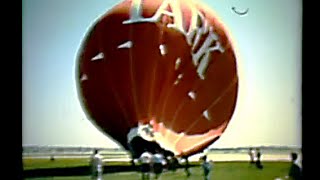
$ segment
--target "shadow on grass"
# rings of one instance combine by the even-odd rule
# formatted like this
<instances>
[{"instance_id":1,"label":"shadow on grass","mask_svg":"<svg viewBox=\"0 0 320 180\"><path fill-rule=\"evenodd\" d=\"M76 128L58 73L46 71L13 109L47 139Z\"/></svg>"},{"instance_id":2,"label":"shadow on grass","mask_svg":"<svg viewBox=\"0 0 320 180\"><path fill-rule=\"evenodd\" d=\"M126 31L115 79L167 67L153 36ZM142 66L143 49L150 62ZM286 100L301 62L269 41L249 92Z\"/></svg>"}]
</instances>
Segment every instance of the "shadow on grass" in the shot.
<instances>
[{"instance_id":1,"label":"shadow on grass","mask_svg":"<svg viewBox=\"0 0 320 180\"><path fill-rule=\"evenodd\" d=\"M90 167L88 166L78 166L80 167L75 167L55 168L48 168L40 169L24 170L23 173L23 177L27 178L38 177L42 177L63 176L81 176L90 175ZM110 173L129 172L136 172L140 171L140 166L134 166L118 165L114 165L112 166L105 166L104 169L104 174ZM198 165L191 165L190 163L189 168L194 167ZM185 167L181 165L177 168L183 168Z\"/></svg>"}]
</instances>

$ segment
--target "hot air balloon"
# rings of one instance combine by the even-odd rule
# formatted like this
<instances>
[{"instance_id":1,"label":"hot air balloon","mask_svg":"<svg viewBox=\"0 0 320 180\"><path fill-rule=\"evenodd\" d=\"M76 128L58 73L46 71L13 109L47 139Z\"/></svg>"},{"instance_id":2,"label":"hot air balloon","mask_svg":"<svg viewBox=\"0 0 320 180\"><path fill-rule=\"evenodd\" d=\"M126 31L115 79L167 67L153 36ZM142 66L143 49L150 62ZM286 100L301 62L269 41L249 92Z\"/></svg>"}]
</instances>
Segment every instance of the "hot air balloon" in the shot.
<instances>
[{"instance_id":1,"label":"hot air balloon","mask_svg":"<svg viewBox=\"0 0 320 180\"><path fill-rule=\"evenodd\" d=\"M146 147L153 152L155 148L160 148L177 156L189 156L202 151L218 139L226 129L234 112L236 104L238 91L238 79L237 62L232 41L226 28L216 14L211 9L204 5L191 0L124 0L96 20L87 32L81 44L76 61L76 78L78 95L84 111L92 123L99 129L115 140L126 149L131 151L134 157L138 157Z\"/></svg>"}]
</instances>

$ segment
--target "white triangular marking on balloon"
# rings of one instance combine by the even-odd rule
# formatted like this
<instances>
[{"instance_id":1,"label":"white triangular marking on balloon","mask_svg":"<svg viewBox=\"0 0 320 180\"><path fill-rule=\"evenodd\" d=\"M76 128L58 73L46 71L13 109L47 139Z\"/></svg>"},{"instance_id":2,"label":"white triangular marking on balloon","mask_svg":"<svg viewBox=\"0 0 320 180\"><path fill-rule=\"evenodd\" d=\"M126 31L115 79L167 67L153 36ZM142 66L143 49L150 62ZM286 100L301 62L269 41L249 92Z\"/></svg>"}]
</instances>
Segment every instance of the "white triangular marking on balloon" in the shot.
<instances>
[{"instance_id":1,"label":"white triangular marking on balloon","mask_svg":"<svg viewBox=\"0 0 320 180\"><path fill-rule=\"evenodd\" d=\"M179 74L177 78L174 83L174 85L177 85L179 83L183 76L183 74Z\"/></svg>"},{"instance_id":2,"label":"white triangular marking on balloon","mask_svg":"<svg viewBox=\"0 0 320 180\"><path fill-rule=\"evenodd\" d=\"M132 41L128 41L122 44L117 47L118 49L125 48L131 48L133 45Z\"/></svg>"},{"instance_id":3,"label":"white triangular marking on balloon","mask_svg":"<svg viewBox=\"0 0 320 180\"><path fill-rule=\"evenodd\" d=\"M161 55L164 56L166 53L167 55L167 53L165 45L161 44L159 47Z\"/></svg>"},{"instance_id":4,"label":"white triangular marking on balloon","mask_svg":"<svg viewBox=\"0 0 320 180\"><path fill-rule=\"evenodd\" d=\"M211 119L210 115L209 114L208 110L205 110L203 113L203 115L206 119L210 121Z\"/></svg>"},{"instance_id":5,"label":"white triangular marking on balloon","mask_svg":"<svg viewBox=\"0 0 320 180\"><path fill-rule=\"evenodd\" d=\"M83 74L80 79L82 81L88 80L88 76L85 74Z\"/></svg>"},{"instance_id":6,"label":"white triangular marking on balloon","mask_svg":"<svg viewBox=\"0 0 320 180\"><path fill-rule=\"evenodd\" d=\"M165 11L164 10L163 14L171 17L174 17L174 13L173 12ZM169 25L169 24L168 23L168 25Z\"/></svg>"},{"instance_id":7,"label":"white triangular marking on balloon","mask_svg":"<svg viewBox=\"0 0 320 180\"><path fill-rule=\"evenodd\" d=\"M196 96L195 92L192 91L191 90L188 94L191 99L195 100Z\"/></svg>"},{"instance_id":8,"label":"white triangular marking on balloon","mask_svg":"<svg viewBox=\"0 0 320 180\"><path fill-rule=\"evenodd\" d=\"M175 69L176 71L179 67L181 63L181 59L179 58L177 58L175 64Z\"/></svg>"},{"instance_id":9,"label":"white triangular marking on balloon","mask_svg":"<svg viewBox=\"0 0 320 180\"><path fill-rule=\"evenodd\" d=\"M104 58L104 55L101 51L100 53L96 55L96 56L91 59L91 61L94 61L99 60Z\"/></svg>"}]
</instances>

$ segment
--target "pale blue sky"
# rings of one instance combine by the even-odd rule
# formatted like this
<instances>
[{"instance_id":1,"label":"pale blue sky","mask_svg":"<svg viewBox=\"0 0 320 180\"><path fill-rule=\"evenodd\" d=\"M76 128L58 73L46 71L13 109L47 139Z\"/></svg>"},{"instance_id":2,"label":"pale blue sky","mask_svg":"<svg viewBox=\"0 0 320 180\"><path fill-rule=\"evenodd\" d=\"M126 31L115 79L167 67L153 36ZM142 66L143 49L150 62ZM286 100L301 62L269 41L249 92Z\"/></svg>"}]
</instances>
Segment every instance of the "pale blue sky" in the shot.
<instances>
[{"instance_id":1,"label":"pale blue sky","mask_svg":"<svg viewBox=\"0 0 320 180\"><path fill-rule=\"evenodd\" d=\"M207 5L217 13L232 34L239 48L237 54L239 59L240 81L240 95L236 111L226 131L212 147L229 147L255 145L294 145L301 146L301 62L302 2L298 0L202 0ZM87 30L94 20L120 1L114 0L23 0L23 27L22 31L23 43L23 102L22 141L24 145L71 145L113 147L118 146L93 126L86 118L78 100L75 83L75 59L82 39ZM231 11L232 5L241 10L249 9L249 13L244 16L240 16Z\"/></svg>"}]
</instances>

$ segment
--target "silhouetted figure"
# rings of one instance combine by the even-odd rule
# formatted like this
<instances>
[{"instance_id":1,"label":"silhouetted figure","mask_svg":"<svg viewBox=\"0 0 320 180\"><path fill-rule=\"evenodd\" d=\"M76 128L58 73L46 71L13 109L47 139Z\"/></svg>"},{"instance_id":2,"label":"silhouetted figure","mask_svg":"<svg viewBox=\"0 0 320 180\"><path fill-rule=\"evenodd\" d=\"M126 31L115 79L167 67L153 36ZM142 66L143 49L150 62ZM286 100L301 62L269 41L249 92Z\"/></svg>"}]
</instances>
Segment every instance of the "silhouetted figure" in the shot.
<instances>
[{"instance_id":1,"label":"silhouetted figure","mask_svg":"<svg viewBox=\"0 0 320 180\"><path fill-rule=\"evenodd\" d=\"M50 161L54 161L55 160L54 155L51 155L50 157Z\"/></svg>"},{"instance_id":2,"label":"silhouetted figure","mask_svg":"<svg viewBox=\"0 0 320 180\"><path fill-rule=\"evenodd\" d=\"M187 177L191 176L191 173L189 169L190 165L189 164L188 157L187 156L183 156L183 159L185 159L185 170Z\"/></svg>"},{"instance_id":3,"label":"silhouetted figure","mask_svg":"<svg viewBox=\"0 0 320 180\"><path fill-rule=\"evenodd\" d=\"M103 168L103 163L102 156L99 154L97 149L95 149L93 155L92 154L90 163L91 169L91 179L100 180L102 180Z\"/></svg>"},{"instance_id":4,"label":"silhouetted figure","mask_svg":"<svg viewBox=\"0 0 320 180\"><path fill-rule=\"evenodd\" d=\"M174 173L179 166L179 162L178 159L174 156L172 159L173 167L173 168Z\"/></svg>"},{"instance_id":5,"label":"silhouetted figure","mask_svg":"<svg viewBox=\"0 0 320 180\"><path fill-rule=\"evenodd\" d=\"M172 172L176 172L177 167L178 169L178 164L179 164L177 159L175 156L171 157L170 155L168 159L169 163L169 170L174 171Z\"/></svg>"},{"instance_id":6,"label":"silhouetted figure","mask_svg":"<svg viewBox=\"0 0 320 180\"><path fill-rule=\"evenodd\" d=\"M260 149L257 149L257 153L256 166L258 169L263 169L263 167L261 163L261 154Z\"/></svg>"},{"instance_id":7,"label":"silhouetted figure","mask_svg":"<svg viewBox=\"0 0 320 180\"><path fill-rule=\"evenodd\" d=\"M291 162L292 162L289 172L289 174L288 174L291 179L294 180L301 180L302 178L302 173L300 168L296 163L297 158L298 160L298 154L296 153L291 153Z\"/></svg>"},{"instance_id":8,"label":"silhouetted figure","mask_svg":"<svg viewBox=\"0 0 320 180\"><path fill-rule=\"evenodd\" d=\"M163 166L166 164L163 154L161 154L157 149L156 152L153 156L153 171L155 175L155 179L158 179L159 175L160 176L163 171Z\"/></svg>"},{"instance_id":9,"label":"silhouetted figure","mask_svg":"<svg viewBox=\"0 0 320 180\"><path fill-rule=\"evenodd\" d=\"M141 163L141 170L142 176L142 180L148 180L150 179L150 175L152 160L153 156L150 152L149 153L146 149L145 152L141 154L140 158L139 159Z\"/></svg>"},{"instance_id":10,"label":"silhouetted figure","mask_svg":"<svg viewBox=\"0 0 320 180\"><path fill-rule=\"evenodd\" d=\"M212 168L212 164L211 162L207 160L207 156L206 155L201 158L203 160L202 164L203 174L204 172L203 176L204 174L204 180L209 180L210 178L210 173Z\"/></svg>"},{"instance_id":11,"label":"silhouetted figure","mask_svg":"<svg viewBox=\"0 0 320 180\"><path fill-rule=\"evenodd\" d=\"M250 159L250 164L254 164L256 162L254 160L255 152L253 148L249 148L249 152L248 152Z\"/></svg>"},{"instance_id":12,"label":"silhouetted figure","mask_svg":"<svg viewBox=\"0 0 320 180\"><path fill-rule=\"evenodd\" d=\"M134 158L131 158L130 163L133 168L137 167L135 165L135 163Z\"/></svg>"}]
</instances>

